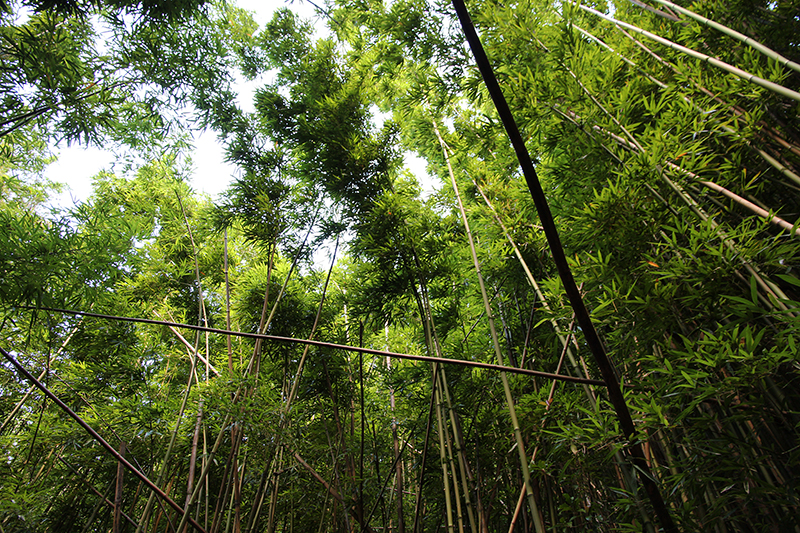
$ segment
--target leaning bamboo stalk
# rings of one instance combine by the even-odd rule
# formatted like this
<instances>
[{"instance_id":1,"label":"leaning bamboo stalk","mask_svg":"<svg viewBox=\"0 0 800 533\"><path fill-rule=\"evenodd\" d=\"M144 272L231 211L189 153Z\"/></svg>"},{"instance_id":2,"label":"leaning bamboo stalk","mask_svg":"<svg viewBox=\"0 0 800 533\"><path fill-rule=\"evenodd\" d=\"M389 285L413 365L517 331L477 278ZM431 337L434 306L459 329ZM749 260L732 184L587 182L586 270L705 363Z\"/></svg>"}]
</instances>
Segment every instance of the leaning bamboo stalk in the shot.
<instances>
[{"instance_id":1,"label":"leaning bamboo stalk","mask_svg":"<svg viewBox=\"0 0 800 533\"><path fill-rule=\"evenodd\" d=\"M263 310L261 323L259 327L259 333L265 332L269 326L277 311L278 306L288 286L289 281L299 261L301 255L314 226L319 209L315 214L300 247L294 257L289 270L277 296L270 313L266 319L263 318ZM247 366L248 372L252 369L256 357L259 351L260 343L257 342L256 348ZM264 304L266 309L267 302L266 298Z\"/></svg>"},{"instance_id":2,"label":"leaning bamboo stalk","mask_svg":"<svg viewBox=\"0 0 800 533\"><path fill-rule=\"evenodd\" d=\"M73 466L66 462L62 457L57 458L74 473L87 488L100 498L98 502L99 505L105 504L107 506L112 508L114 507L114 503L98 490L95 487L90 481L84 478ZM136 526L137 522L124 512L121 512L121 517L125 519L130 525ZM110 486L114 486L117 480L113 480Z\"/></svg>"},{"instance_id":3,"label":"leaning bamboo stalk","mask_svg":"<svg viewBox=\"0 0 800 533\"><path fill-rule=\"evenodd\" d=\"M733 241L693 198L686 193L680 186L670 179L659 166L659 174L661 178L677 195L702 221L710 224L726 247L738 256L739 254ZM764 292L773 297L766 299L770 307L776 307L785 312L790 312L789 308L782 300L790 300L779 287L764 277L758 268L754 266L744 259L740 259L742 265L755 279ZM609 132L604 132L619 143L631 148L624 139ZM792 310L791 314L798 314ZM603 129L595 126L599 130Z\"/></svg>"},{"instance_id":4,"label":"leaning bamboo stalk","mask_svg":"<svg viewBox=\"0 0 800 533\"><path fill-rule=\"evenodd\" d=\"M485 287L475 246L474 241L460 196L450 161L448 150L434 121L434 130L442 148L463 223L465 228L476 273L486 313L495 354L499 365L504 366L503 358L494 322L494 316ZM544 533L544 529L539 518L539 514L530 479L530 474L527 457L521 432L507 375L504 371L500 373L507 405L512 424L516 442L524 481L526 486L528 503L530 507L535 527L537 533Z\"/></svg>"},{"instance_id":5,"label":"leaning bamboo stalk","mask_svg":"<svg viewBox=\"0 0 800 533\"><path fill-rule=\"evenodd\" d=\"M322 312L332 272L335 264L339 243L339 238L337 238L330 267L328 272L312 328L308 339L312 341L316 332ZM295 379L286 402L285 411L285 416L288 417L293 401L298 389L307 355L311 345L307 344L299 361Z\"/></svg>"},{"instance_id":6,"label":"leaning bamboo stalk","mask_svg":"<svg viewBox=\"0 0 800 533\"><path fill-rule=\"evenodd\" d=\"M578 7L603 19L631 30L670 48L695 58L706 62L714 66L745 80L770 90L780 95L794 100L800 102L800 93L797 92L738 68L717 59L688 48L678 44L633 25L618 20L612 17L579 3Z\"/></svg>"},{"instance_id":7,"label":"leaning bamboo stalk","mask_svg":"<svg viewBox=\"0 0 800 533\"><path fill-rule=\"evenodd\" d=\"M191 368L189 374L189 378L183 396L176 423L174 428L171 434L169 443L156 480L156 485L161 486L167 473L170 458L172 457L172 451L176 441L178 432L183 418L191 389L194 376L194 370L196 366L196 359L191 358ZM151 491L139 522L136 529L136 533L140 533L146 526L149 521L153 505L155 501L156 491Z\"/></svg>"},{"instance_id":8,"label":"leaning bamboo stalk","mask_svg":"<svg viewBox=\"0 0 800 533\"><path fill-rule=\"evenodd\" d=\"M440 366L436 363L433 367L432 385L431 396L422 453L420 468L420 473L415 500L414 519L412 533L418 533L418 527L420 522L422 507L422 493L425 480L424 476L428 453L433 416L435 408L435 391L437 380L437 376Z\"/></svg>"},{"instance_id":9,"label":"leaning bamboo stalk","mask_svg":"<svg viewBox=\"0 0 800 533\"><path fill-rule=\"evenodd\" d=\"M24 404L36 388L33 384L18 402L5 419L0 427L0 436L2 433L5 428ZM57 351L55 355L56 358L60 356L73 336L84 320L82 317L75 326L71 330ZM49 365L46 365L46 367L40 374L37 379L42 380L47 374L49 370Z\"/></svg>"},{"instance_id":10,"label":"leaning bamboo stalk","mask_svg":"<svg viewBox=\"0 0 800 533\"><path fill-rule=\"evenodd\" d=\"M751 202L727 189L711 181L703 180L695 174L671 162L667 162L667 166L675 171L693 178L696 182L729 198L740 205L748 209L755 214L784 229L788 230L791 235L800 235L800 229L795 228L794 225Z\"/></svg>"},{"instance_id":11,"label":"leaning bamboo stalk","mask_svg":"<svg viewBox=\"0 0 800 533\"><path fill-rule=\"evenodd\" d=\"M123 465L120 461L117 465L116 481L115 496L113 508L113 524L112 529L113 533L120 533L122 526L122 505L124 485L124 469ZM123 457L125 456L127 444L124 441L120 443L119 454Z\"/></svg>"},{"instance_id":12,"label":"leaning bamboo stalk","mask_svg":"<svg viewBox=\"0 0 800 533\"><path fill-rule=\"evenodd\" d=\"M534 289L539 300L546 311L551 311L550 307L539 285L533 276L527 264L513 238L489 199L476 181L472 179L473 183L492 212L494 218L502 230L506 238L509 242L526 275L528 281ZM578 363L568 342L569 336L565 337L560 326L552 316L549 320L561 344L565 350L570 361L577 374L580 374ZM584 384L584 388L587 395L591 400L595 396L588 385Z\"/></svg>"},{"instance_id":13,"label":"leaning bamboo stalk","mask_svg":"<svg viewBox=\"0 0 800 533\"><path fill-rule=\"evenodd\" d=\"M682 188L673 182L659 165L658 170L662 179L688 206L701 220L709 222L718 233L728 249L736 253L736 246L723 230L719 229L719 225L708 216L699 204L685 193ZM748 272L756 278L758 283L765 291L773 296L775 300L771 303L772 307L777 307L786 312L790 309L780 300L789 300L782 290L773 283L763 277L756 267L746 261L742 260L742 264ZM599 125L594 125L593 128L604 132L621 145L635 152L644 153L644 149L628 131L629 139L623 139L617 135L602 129ZM604 107L600 106L601 111L610 117L612 116Z\"/></svg>"},{"instance_id":14,"label":"leaning bamboo stalk","mask_svg":"<svg viewBox=\"0 0 800 533\"><path fill-rule=\"evenodd\" d=\"M280 426L281 430L287 426L292 405L298 389L307 356L311 345L306 344L298 365L294 380L289 391L282 415ZM333 268L335 264L339 243L339 239L337 238L336 244L327 277L324 285L322 294L313 325L308 340L312 340L318 326ZM256 498L256 502L261 502L264 497L263 490L268 479L268 473L275 463L271 460L263 471ZM247 531L257 523L260 512L261 506L260 504L252 508L248 521ZM274 306L273 311L266 323L268 324L274 315L276 306ZM279 449L281 448L280 436L275 446ZM283 284L285 289L286 283Z\"/></svg>"},{"instance_id":15,"label":"leaning bamboo stalk","mask_svg":"<svg viewBox=\"0 0 800 533\"><path fill-rule=\"evenodd\" d=\"M754 144L750 140L745 138L735 130L724 124L719 125L726 132L744 141L746 145L774 168L783 174L796 184L800 186L800 177L788 167ZM668 85L645 71L630 59L616 51L602 40L577 25L571 24L575 29L585 36L616 55L626 63L635 68L650 81L662 89L666 89ZM623 34L630 39L663 64L678 73L682 73L675 65L663 59L630 35L620 28ZM800 156L800 148L792 145L774 132L771 128L766 128L766 133L780 145ZM708 112L702 109L688 96L682 94L681 98L703 114ZM725 103L716 95L701 86L695 81L691 80L693 84L714 98L721 103ZM732 110L737 120L744 112L733 105Z\"/></svg>"},{"instance_id":16,"label":"leaning bamboo stalk","mask_svg":"<svg viewBox=\"0 0 800 533\"><path fill-rule=\"evenodd\" d=\"M390 408L392 419L391 427L394 453L395 459L397 463L395 477L396 492L397 530L398 533L405 533L405 522L403 510L403 495L404 485L402 464L399 462L400 450L398 436L398 423L395 411L395 394L394 387L390 386L389 390ZM365 417L364 410L363 361L362 360L363 355L360 353L359 362L359 370L361 414L360 465L359 505L363 512L364 450ZM388 321L384 327L386 341L385 346L388 351L389 347ZM391 371L391 358L386 358L387 370Z\"/></svg>"},{"instance_id":17,"label":"leaning bamboo stalk","mask_svg":"<svg viewBox=\"0 0 800 533\"><path fill-rule=\"evenodd\" d=\"M197 498L199 493L203 486L204 481L214 463L214 458L226 432L227 426L232 414L228 412L223 419L222 428L211 450L208 454L206 465L203 468L201 474L196 483L195 488L188 500L187 507L192 505ZM177 529L178 533L182 531L188 521L194 521L190 517L190 513L186 512L182 514L181 521Z\"/></svg>"},{"instance_id":18,"label":"leaning bamboo stalk","mask_svg":"<svg viewBox=\"0 0 800 533\"><path fill-rule=\"evenodd\" d=\"M319 482L332 497L345 507L345 512L354 518L358 522L362 529L360 530L372 533L374 531L365 520L359 517L353 508L347 506L345 500L337 490L329 483L312 467L306 462L298 452L294 452L294 457L300 465L304 467L309 472L313 478Z\"/></svg>"},{"instance_id":19,"label":"leaning bamboo stalk","mask_svg":"<svg viewBox=\"0 0 800 533\"><path fill-rule=\"evenodd\" d=\"M231 330L231 312L230 289L228 250L228 240L227 227L223 231L223 266L225 283L226 329ZM226 336L226 345L228 356L228 368L230 372L233 372L233 357L231 336Z\"/></svg>"},{"instance_id":20,"label":"leaning bamboo stalk","mask_svg":"<svg viewBox=\"0 0 800 533\"><path fill-rule=\"evenodd\" d=\"M663 18L676 22L686 24L677 16L673 13L668 13L655 8L638 0L628 0L632 3L643 9Z\"/></svg>"},{"instance_id":21,"label":"leaning bamboo stalk","mask_svg":"<svg viewBox=\"0 0 800 533\"><path fill-rule=\"evenodd\" d=\"M796 173L747 139L742 137L740 133L724 124L719 125L726 133L731 134L744 141L746 145L754 151L771 166L786 176L796 185L800 185L800 176ZM651 56L665 66L680 75L686 76L677 66L663 58L619 26L617 26L620 32ZM735 104L731 106L717 95L701 85L695 80L687 76L695 87L721 104L730 107L737 121L745 112ZM800 155L800 148L789 143L781 137L770 127L764 122L759 123L767 134L782 146L799 155ZM682 98L700 112L705 112L687 96L683 94ZM663 82L659 82L660 87Z\"/></svg>"},{"instance_id":22,"label":"leaning bamboo stalk","mask_svg":"<svg viewBox=\"0 0 800 533\"><path fill-rule=\"evenodd\" d=\"M153 490L176 511L191 523L197 530L204 532L203 528L194 520L187 517L182 508L163 491L138 469L123 457L84 420L23 367L19 362L4 349L0 347L0 353L22 374L32 383L36 385L45 395L49 399L57 405L80 425L97 442L111 455L120 463L146 484Z\"/></svg>"},{"instance_id":23,"label":"leaning bamboo stalk","mask_svg":"<svg viewBox=\"0 0 800 533\"><path fill-rule=\"evenodd\" d=\"M755 40L739 32L696 13L666 0L652 0L662 5L666 6L691 18L701 23L719 31L735 39L740 41L784 66L800 72L800 65L786 58L775 51Z\"/></svg>"}]
</instances>

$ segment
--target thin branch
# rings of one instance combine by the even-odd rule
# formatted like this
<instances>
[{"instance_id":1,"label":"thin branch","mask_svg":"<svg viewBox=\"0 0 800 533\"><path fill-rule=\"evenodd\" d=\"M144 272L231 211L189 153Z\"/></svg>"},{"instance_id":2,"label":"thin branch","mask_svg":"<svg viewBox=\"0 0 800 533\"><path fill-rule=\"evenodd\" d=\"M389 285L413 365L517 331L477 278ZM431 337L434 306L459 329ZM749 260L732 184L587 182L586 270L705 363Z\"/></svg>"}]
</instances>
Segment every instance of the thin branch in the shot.
<instances>
[{"instance_id":1,"label":"thin branch","mask_svg":"<svg viewBox=\"0 0 800 533\"><path fill-rule=\"evenodd\" d=\"M315 346L342 350L424 362L449 364L458 365L546 378L584 384L604 386L604 382L599 380L577 378L570 376L562 376L549 373L493 364L462 360L400 353L338 344L313 340L234 331L149 319L108 315L71 310L41 307L19 306L20 308L33 309L104 319L155 325L170 326L227 335L280 342L306 344Z\"/></svg>"}]
</instances>

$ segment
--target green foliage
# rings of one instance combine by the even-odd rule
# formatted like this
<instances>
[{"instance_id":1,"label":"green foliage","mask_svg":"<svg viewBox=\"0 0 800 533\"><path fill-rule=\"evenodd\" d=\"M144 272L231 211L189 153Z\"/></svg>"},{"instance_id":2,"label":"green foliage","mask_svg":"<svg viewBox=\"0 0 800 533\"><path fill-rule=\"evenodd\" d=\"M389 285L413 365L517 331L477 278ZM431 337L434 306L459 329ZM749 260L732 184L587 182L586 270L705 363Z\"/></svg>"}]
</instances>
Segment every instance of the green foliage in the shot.
<instances>
[{"instance_id":1,"label":"green foliage","mask_svg":"<svg viewBox=\"0 0 800 533\"><path fill-rule=\"evenodd\" d=\"M24 306L64 307L295 338L470 361L495 361L496 356L458 202L463 203L506 365L597 379L599 373L569 307L515 158L446 2L402 1L386 4L341 0L326 13L337 39L312 40L311 25L284 8L260 31L247 13L233 6L197 3L43 2L24 23L3 14L0 37L4 58L0 146L0 335L4 346L114 446L126 442L128 458L183 506L192 474L201 498L188 507L201 522L251 531L351 531L368 521L373 530L411 526L418 495L421 531L442 530L452 509L452 528L506 530L515 513L522 479L499 373L446 364L434 395L432 365L318 345L220 335L166 326L31 310ZM687 531L784 531L797 527L798 426L798 237L754 212L742 198L793 224L798 217L798 107L777 95L636 35L642 45L578 5L528 1L501 5L490 1L469 4L479 32L531 152L582 294L618 374L654 476L680 528ZM628 456L616 413L602 388L508 374L544 529L650 531L652 513ZM118 466L72 420L9 370L0 377L0 521L3 530L109 530L112 515L91 487L110 496ZM39 176L57 139L124 143L132 153L123 173L97 175L93 198L67 213L45 213L40 207L52 187ZM706 27L634 4L599 2L592 7L795 90L798 75ZM196 111L194 123L217 130L241 173L215 205L189 190L182 162L186 105ZM794 4L699 2L691 8L796 57ZM166 506L147 507L147 493L126 472L122 508L152 532L179 520ZM424 200L418 178L400 168L399 153L417 152L444 185ZM229 82L237 69L252 80L274 75L255 92L255 114L238 110ZM111 29L107 52L96 53L93 12ZM515 528L533 530L531 513L523 506ZM375 108L393 116L378 128L373 120ZM450 185L449 161L460 195Z\"/></svg>"}]
</instances>

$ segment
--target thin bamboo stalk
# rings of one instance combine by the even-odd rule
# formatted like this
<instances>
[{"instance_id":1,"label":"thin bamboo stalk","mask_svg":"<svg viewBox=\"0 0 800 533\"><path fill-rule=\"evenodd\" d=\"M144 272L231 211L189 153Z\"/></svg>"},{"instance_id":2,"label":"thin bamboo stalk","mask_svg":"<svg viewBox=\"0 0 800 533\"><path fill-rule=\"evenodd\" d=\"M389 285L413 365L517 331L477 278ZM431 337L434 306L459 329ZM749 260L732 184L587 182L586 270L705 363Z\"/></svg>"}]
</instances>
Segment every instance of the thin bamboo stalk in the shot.
<instances>
[{"instance_id":1,"label":"thin bamboo stalk","mask_svg":"<svg viewBox=\"0 0 800 533\"><path fill-rule=\"evenodd\" d=\"M499 365L504 366L503 357L494 323L494 316L484 284L474 242L455 178L450 161L448 150L439 132L438 128L434 122L434 130L442 148L464 227L466 232L476 273L484 304L495 354ZM519 456L523 478L526 486L528 503L530 507L537 533L543 533L544 529L539 518L538 506L535 500L531 483L527 457L520 427L516 415L513 398L506 373L502 371L500 375L505 395L507 405L513 428Z\"/></svg>"},{"instance_id":2,"label":"thin bamboo stalk","mask_svg":"<svg viewBox=\"0 0 800 533\"><path fill-rule=\"evenodd\" d=\"M784 66L800 72L800 65L786 58L768 47L753 39L739 32L696 13L666 0L652 0L660 4L664 5L697 21L721 32L728 36L740 41Z\"/></svg>"},{"instance_id":3,"label":"thin bamboo stalk","mask_svg":"<svg viewBox=\"0 0 800 533\"><path fill-rule=\"evenodd\" d=\"M470 531L474 532L478 531L471 498L470 484L472 483L471 475L464 447L460 421L455 412L447 383L445 368L441 368L441 372L442 376L440 384L443 390L449 416L451 426L453 429L453 442L459 463L459 468L462 484L462 488L465 498L465 504L470 525Z\"/></svg>"},{"instance_id":4,"label":"thin bamboo stalk","mask_svg":"<svg viewBox=\"0 0 800 533\"><path fill-rule=\"evenodd\" d=\"M189 374L189 378L183 396L176 423L171 435L169 443L156 480L156 485L161 486L167 473L169 462L172 456L172 451L176 441L178 432L181 424L192 386L194 370L196 365L196 360L191 357L191 368ZM147 526L155 499L156 491L151 491L135 533L140 533Z\"/></svg>"},{"instance_id":5,"label":"thin bamboo stalk","mask_svg":"<svg viewBox=\"0 0 800 533\"><path fill-rule=\"evenodd\" d=\"M113 507L113 524L112 529L113 533L120 533L122 525L122 504L124 485L124 472L125 470L122 463L118 461L117 468L115 496ZM123 440L120 445L119 453L121 457L124 457L126 452L126 444Z\"/></svg>"},{"instance_id":6,"label":"thin bamboo stalk","mask_svg":"<svg viewBox=\"0 0 800 533\"><path fill-rule=\"evenodd\" d=\"M231 312L230 289L228 251L228 244L227 227L223 231L223 266L225 282L226 321L226 329L231 330ZM226 336L226 345L228 356L228 368L230 372L233 372L233 358L231 336Z\"/></svg>"},{"instance_id":7,"label":"thin bamboo stalk","mask_svg":"<svg viewBox=\"0 0 800 533\"><path fill-rule=\"evenodd\" d=\"M601 380L579 378L571 376L561 375L508 366L455 359L417 355L386 351L363 347L358 347L320 341L296 338L226 330L166 321L114 315L107 315L73 310L42 307L37 309L67 314L80 315L119 321L178 327L180 328L207 331L213 333L281 342L304 344L353 352L358 352L401 359L435 363L450 364L499 371L516 374L541 377L551 379L557 379L567 382L594 385L604 385Z\"/></svg>"},{"instance_id":8,"label":"thin bamboo stalk","mask_svg":"<svg viewBox=\"0 0 800 533\"><path fill-rule=\"evenodd\" d=\"M780 95L794 100L800 102L800 93L787 88L781 85L762 78L714 58L678 44L630 24L618 20L612 17L582 4L576 6L607 21L619 25L675 50L710 64L745 80L770 90Z\"/></svg>"},{"instance_id":9,"label":"thin bamboo stalk","mask_svg":"<svg viewBox=\"0 0 800 533\"><path fill-rule=\"evenodd\" d=\"M0 426L0 436L5 428L24 404L36 388L35 386L31 386L11 411ZM81 318L78 323L71 330L56 352L55 357L58 358L63 352L69 342L84 320ZM44 369L36 379L41 380L46 376L49 371L49 365Z\"/></svg>"},{"instance_id":10,"label":"thin bamboo stalk","mask_svg":"<svg viewBox=\"0 0 800 533\"><path fill-rule=\"evenodd\" d=\"M22 374L32 383L36 385L45 395L73 419L91 435L93 439L99 443L110 454L120 463L154 491L177 512L186 518L198 531L205 532L201 525L192 519L187 517L180 506L166 495L163 491L150 480L140 471L123 457L78 415L29 372L10 354L2 348L0 348L0 353Z\"/></svg>"},{"instance_id":11,"label":"thin bamboo stalk","mask_svg":"<svg viewBox=\"0 0 800 533\"><path fill-rule=\"evenodd\" d=\"M441 395L436 391L436 414L440 464L442 469L442 479L445 502L447 525L447 531L450 533L454 532L453 512L449 482L450 478L447 466L443 428L442 416Z\"/></svg>"},{"instance_id":12,"label":"thin bamboo stalk","mask_svg":"<svg viewBox=\"0 0 800 533\"><path fill-rule=\"evenodd\" d=\"M434 363L432 373L432 385L431 396L422 453L419 479L415 501L414 520L412 532L418 533L420 524L422 509L422 496L425 480L425 469L426 465L430 439L430 434L432 426L433 415L435 408L435 390L438 380L437 376L440 366Z\"/></svg>"},{"instance_id":13,"label":"thin bamboo stalk","mask_svg":"<svg viewBox=\"0 0 800 533\"><path fill-rule=\"evenodd\" d=\"M365 531L370 533L374 533L374 531L365 520L361 519L357 515L352 507L347 506L344 499L335 488L328 483L320 474L303 459L298 452L294 452L294 456L298 463L306 469L311 474L313 478L317 480L333 498L340 502L351 516L358 521L362 532Z\"/></svg>"},{"instance_id":14,"label":"thin bamboo stalk","mask_svg":"<svg viewBox=\"0 0 800 533\"><path fill-rule=\"evenodd\" d=\"M731 109L737 122L745 112L736 105L730 105L726 102L680 70L677 66L658 55L640 41L618 26L620 32L658 61L675 72L688 78L693 85L719 103ZM720 128L727 133L732 135L741 140L769 164L788 178L796 185L800 185L800 176L791 169L774 158L761 148L755 145L752 141L741 136L739 132L724 124L720 124ZM767 135L784 147L800 155L800 148L790 144L777 134L774 129L762 121L759 124ZM682 95L683 100L690 104L701 113L708 113L708 111L701 108L688 96ZM644 73L656 82L659 87L666 88L666 84ZM587 32L588 36L597 39Z\"/></svg>"}]
</instances>

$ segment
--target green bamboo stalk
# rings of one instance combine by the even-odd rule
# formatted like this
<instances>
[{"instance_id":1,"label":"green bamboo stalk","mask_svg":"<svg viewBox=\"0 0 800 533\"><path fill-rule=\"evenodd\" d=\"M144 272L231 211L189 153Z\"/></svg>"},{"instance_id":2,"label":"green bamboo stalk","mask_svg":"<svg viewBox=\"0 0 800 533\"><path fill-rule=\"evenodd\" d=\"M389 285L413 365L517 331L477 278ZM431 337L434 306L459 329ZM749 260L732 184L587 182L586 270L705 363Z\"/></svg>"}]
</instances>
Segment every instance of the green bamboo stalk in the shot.
<instances>
[{"instance_id":1,"label":"green bamboo stalk","mask_svg":"<svg viewBox=\"0 0 800 533\"><path fill-rule=\"evenodd\" d=\"M728 36L740 41L784 66L800 72L800 65L788 59L764 45L753 39L733 29L716 22L666 0L652 0L657 3L664 5L697 21L721 32Z\"/></svg>"},{"instance_id":2,"label":"green bamboo stalk","mask_svg":"<svg viewBox=\"0 0 800 533\"><path fill-rule=\"evenodd\" d=\"M464 533L464 515L461 500L458 471L456 469L453 453L452 434L449 430L447 422L446 409L444 401L444 396L441 391L446 385L438 387L440 404L443 415L443 423L447 455L453 482L454 498L456 505L456 516L459 529L459 533ZM442 378L440 373L440 382Z\"/></svg>"},{"instance_id":3,"label":"green bamboo stalk","mask_svg":"<svg viewBox=\"0 0 800 533\"><path fill-rule=\"evenodd\" d=\"M187 507L191 505L197 498L199 493L203 486L203 482L208 474L214 462L213 460L226 432L227 426L232 414L229 411L225 416L222 425L222 430L220 431L212 449L208 455L207 462L205 466L202 470L201 474L196 483L195 488L190 497ZM182 531L188 522L191 513L185 512L182 516L177 531Z\"/></svg>"},{"instance_id":4,"label":"green bamboo stalk","mask_svg":"<svg viewBox=\"0 0 800 533\"><path fill-rule=\"evenodd\" d=\"M492 212L494 218L502 230L506 238L509 242L526 275L528 281L535 290L537 297L541 304L547 311L551 310L549 305L539 285L533 276L519 249L499 215L479 184L472 178L473 183ZM550 318L549 320L574 369L580 374L579 366L571 348L568 344L568 337L564 336L561 328L554 318ZM594 399L594 395L588 385L584 384L583 386L588 397Z\"/></svg>"},{"instance_id":5,"label":"green bamboo stalk","mask_svg":"<svg viewBox=\"0 0 800 533\"><path fill-rule=\"evenodd\" d=\"M447 467L447 462L445 448L443 423L442 418L442 413L441 396L438 390L436 390L436 415L439 445L439 454L442 471L443 488L445 499L447 526L448 533L454 533L454 527L452 503L450 490L449 475Z\"/></svg>"},{"instance_id":6,"label":"green bamboo stalk","mask_svg":"<svg viewBox=\"0 0 800 533\"><path fill-rule=\"evenodd\" d=\"M462 482L462 489L465 496L465 503L467 510L468 518L470 525L470 531L474 532L478 531L470 493L470 487L471 477L464 447L460 424L459 420L455 413L447 383L446 373L444 368L441 369L442 376L440 384L444 393L454 438L453 441L459 463L459 469Z\"/></svg>"},{"instance_id":7,"label":"green bamboo stalk","mask_svg":"<svg viewBox=\"0 0 800 533\"><path fill-rule=\"evenodd\" d=\"M605 20L631 30L672 49L708 63L745 80L770 90L780 95L794 100L800 102L800 93L787 88L781 85L762 78L714 58L678 44L630 24L618 20L612 17L582 4L576 6Z\"/></svg>"},{"instance_id":8,"label":"green bamboo stalk","mask_svg":"<svg viewBox=\"0 0 800 533\"><path fill-rule=\"evenodd\" d=\"M684 73L676 66L663 58L623 29L617 26L621 33L658 61L678 74L687 77L695 87L712 98L719 103L731 109L737 122L744 111L736 105L731 105ZM724 124L719 124L723 131L743 140L745 144L769 164L788 178L796 185L800 186L800 176L791 169L781 163L750 141L742 136L739 132ZM800 148L789 143L781 137L769 126L763 122L759 123L767 134L782 146L799 155L800 155ZM682 99L703 114L708 111L700 108L689 96L683 95Z\"/></svg>"},{"instance_id":9,"label":"green bamboo stalk","mask_svg":"<svg viewBox=\"0 0 800 533\"><path fill-rule=\"evenodd\" d=\"M187 385L185 389L175 426L170 437L170 441L167 448L155 485L160 487L164 481L172 453L188 400L192 385L196 359L192 358L192 367L189 373L189 377ZM149 521L152 509L156 496L155 491L151 491L135 533L141 533Z\"/></svg>"},{"instance_id":10,"label":"green bamboo stalk","mask_svg":"<svg viewBox=\"0 0 800 533\"><path fill-rule=\"evenodd\" d=\"M453 445L445 418L445 431L447 435L447 443L450 454L451 471L453 475L459 527L463 529L463 514L461 510L458 483L458 477L452 455L452 445L456 449L459 462L459 468L471 531L477 531L474 513L472 506L468 480L468 465L462 441L460 427L452 403L446 379L446 371L443 366L439 370L440 376L438 397L446 400L449 417L455 441ZM437 357L443 357L441 346L437 335L426 284L424 278L420 275L421 296L419 298L420 311L423 315L426 326L426 339L433 344ZM415 250L414 259L421 273L421 266Z\"/></svg>"},{"instance_id":11,"label":"green bamboo stalk","mask_svg":"<svg viewBox=\"0 0 800 533\"><path fill-rule=\"evenodd\" d=\"M447 148L434 121L434 129L443 151L448 170L455 193L459 209L468 239L475 269L484 304L496 357L499 365L504 366L503 358L494 322L494 317L481 272L474 241L460 196L450 161ZM539 512L530 480L530 474L528 462L520 427L516 415L513 396L511 391L506 372L501 372L500 375L514 432L529 504L535 527L537 533L544 533L544 529L539 518Z\"/></svg>"},{"instance_id":12,"label":"green bamboo stalk","mask_svg":"<svg viewBox=\"0 0 800 533\"><path fill-rule=\"evenodd\" d=\"M701 206L678 185L667 176L665 171L659 165L658 169L660 177L690 209L701 220L710 224L717 233L720 239L728 249L737 254L736 245L728 235L720 228L719 224L710 217ZM774 299L766 299L770 307L779 309L797 316L797 311L791 311L782 300L790 300L783 291L776 285L764 277L758 268L741 258L742 265L755 279L765 293L770 294ZM627 141L609 132L605 133L619 143L627 145Z\"/></svg>"},{"instance_id":13,"label":"green bamboo stalk","mask_svg":"<svg viewBox=\"0 0 800 533\"><path fill-rule=\"evenodd\" d=\"M755 214L768 220L769 222L789 231L790 235L800 235L800 229L797 229L790 223L727 189L711 181L703 180L695 174L671 162L667 162L667 166L677 172L690 177L703 186L724 195L740 205L746 208Z\"/></svg>"},{"instance_id":14,"label":"green bamboo stalk","mask_svg":"<svg viewBox=\"0 0 800 533\"><path fill-rule=\"evenodd\" d=\"M227 227L223 231L223 266L225 282L226 325L226 329L231 330L231 313L230 290L228 251L228 244ZM228 368L231 373L233 372L233 360L231 336L229 334L226 338L226 345L228 356Z\"/></svg>"}]
</instances>

